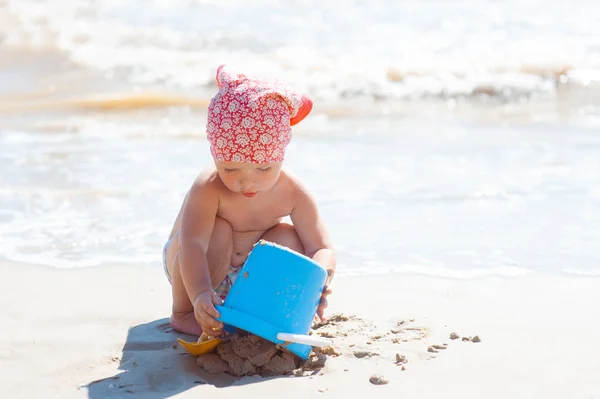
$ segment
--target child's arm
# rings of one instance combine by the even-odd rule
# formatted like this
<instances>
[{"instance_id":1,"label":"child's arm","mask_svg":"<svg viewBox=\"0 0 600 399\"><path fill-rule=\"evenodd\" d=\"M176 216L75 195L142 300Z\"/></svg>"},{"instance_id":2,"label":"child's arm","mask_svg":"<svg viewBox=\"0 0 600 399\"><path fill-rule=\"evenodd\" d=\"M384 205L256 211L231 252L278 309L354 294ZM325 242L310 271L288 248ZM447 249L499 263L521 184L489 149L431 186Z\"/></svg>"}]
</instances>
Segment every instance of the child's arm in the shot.
<instances>
[{"instance_id":1,"label":"child's arm","mask_svg":"<svg viewBox=\"0 0 600 399\"><path fill-rule=\"evenodd\" d=\"M328 273L322 300L317 312L318 316L324 321L323 313L327 305L326 296L331 292L329 286L334 275L336 266L335 254L329 236L326 226L321 218L315 201L305 188L299 185L296 193L295 204L290 216L296 231L304 246L305 254L325 268Z\"/></svg>"},{"instance_id":2,"label":"child's arm","mask_svg":"<svg viewBox=\"0 0 600 399\"><path fill-rule=\"evenodd\" d=\"M185 201L181 223L180 238L180 267L182 278L186 291L193 306L196 319L205 332L211 334L212 328L219 329L223 324L213 319L220 316L212 304L219 303L213 290L206 255L215 221L218 207L218 194L209 182L198 179L192 187Z\"/></svg>"}]
</instances>

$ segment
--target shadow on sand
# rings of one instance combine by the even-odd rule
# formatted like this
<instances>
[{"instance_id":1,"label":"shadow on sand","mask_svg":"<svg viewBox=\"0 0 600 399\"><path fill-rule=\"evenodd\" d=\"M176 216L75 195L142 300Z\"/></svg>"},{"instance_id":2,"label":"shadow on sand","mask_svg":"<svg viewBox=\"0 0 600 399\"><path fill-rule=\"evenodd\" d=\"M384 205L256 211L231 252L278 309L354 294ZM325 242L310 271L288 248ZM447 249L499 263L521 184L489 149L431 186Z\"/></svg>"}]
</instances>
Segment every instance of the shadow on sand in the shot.
<instances>
[{"instance_id":1,"label":"shadow on sand","mask_svg":"<svg viewBox=\"0 0 600 399\"><path fill-rule=\"evenodd\" d=\"M268 380L257 376L237 379L226 374L214 375L208 373L199 368L196 363L196 357L190 355L177 344L177 338L193 341L198 338L174 332L170 326L168 318L164 318L130 328L122 353L118 374L87 383L88 397L94 399L134 397L142 393L144 398L167 398L188 390L208 384L221 388L233 385L244 385Z\"/></svg>"}]
</instances>

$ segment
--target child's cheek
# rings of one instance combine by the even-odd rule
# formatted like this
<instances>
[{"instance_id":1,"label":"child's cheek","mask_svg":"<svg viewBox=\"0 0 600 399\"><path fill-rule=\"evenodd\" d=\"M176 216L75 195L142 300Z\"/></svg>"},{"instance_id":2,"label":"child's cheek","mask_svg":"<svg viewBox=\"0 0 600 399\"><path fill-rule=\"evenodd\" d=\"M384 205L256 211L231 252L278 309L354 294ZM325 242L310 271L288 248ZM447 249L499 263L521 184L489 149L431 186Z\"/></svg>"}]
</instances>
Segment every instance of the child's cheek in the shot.
<instances>
[{"instance_id":1,"label":"child's cheek","mask_svg":"<svg viewBox=\"0 0 600 399\"><path fill-rule=\"evenodd\" d=\"M237 188L236 179L231 177L232 176L225 176L221 178L227 188L233 191L235 191Z\"/></svg>"}]
</instances>

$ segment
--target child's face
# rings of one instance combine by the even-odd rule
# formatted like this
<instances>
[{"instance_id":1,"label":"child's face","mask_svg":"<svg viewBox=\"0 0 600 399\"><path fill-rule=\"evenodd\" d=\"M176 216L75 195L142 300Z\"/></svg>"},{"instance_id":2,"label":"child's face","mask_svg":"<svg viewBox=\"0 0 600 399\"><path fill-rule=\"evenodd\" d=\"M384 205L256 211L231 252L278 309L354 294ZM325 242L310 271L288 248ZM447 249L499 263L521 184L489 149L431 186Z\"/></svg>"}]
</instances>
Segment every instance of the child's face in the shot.
<instances>
[{"instance_id":1,"label":"child's face","mask_svg":"<svg viewBox=\"0 0 600 399\"><path fill-rule=\"evenodd\" d=\"M282 162L265 164L261 164L234 162L227 162L215 160L217 171L221 179L227 188L233 192L240 193L248 197L253 197L256 193L270 190L275 184L279 178L282 166Z\"/></svg>"}]
</instances>

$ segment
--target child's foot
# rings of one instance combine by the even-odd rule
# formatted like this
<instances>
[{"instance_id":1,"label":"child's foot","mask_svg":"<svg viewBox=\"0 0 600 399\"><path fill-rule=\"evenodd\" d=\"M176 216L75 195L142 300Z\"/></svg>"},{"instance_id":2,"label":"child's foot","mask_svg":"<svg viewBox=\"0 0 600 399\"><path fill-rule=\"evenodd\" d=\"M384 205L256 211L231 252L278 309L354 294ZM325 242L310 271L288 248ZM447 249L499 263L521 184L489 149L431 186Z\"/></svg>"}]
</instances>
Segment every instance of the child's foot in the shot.
<instances>
[{"instance_id":1,"label":"child's foot","mask_svg":"<svg viewBox=\"0 0 600 399\"><path fill-rule=\"evenodd\" d=\"M179 332L191 335L199 336L202 334L202 330L200 326L197 322L194 316L194 312L181 313L177 313L173 312L170 318L170 322L173 329Z\"/></svg>"}]
</instances>

